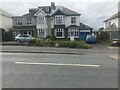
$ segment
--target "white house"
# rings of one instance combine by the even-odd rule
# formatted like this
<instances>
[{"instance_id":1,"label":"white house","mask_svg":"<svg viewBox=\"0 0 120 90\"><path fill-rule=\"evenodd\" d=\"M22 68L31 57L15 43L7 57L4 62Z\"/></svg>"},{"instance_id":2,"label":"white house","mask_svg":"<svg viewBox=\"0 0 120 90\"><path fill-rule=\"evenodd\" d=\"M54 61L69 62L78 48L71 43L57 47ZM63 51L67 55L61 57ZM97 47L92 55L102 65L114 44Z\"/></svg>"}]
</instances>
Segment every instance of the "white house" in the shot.
<instances>
[{"instance_id":1,"label":"white house","mask_svg":"<svg viewBox=\"0 0 120 90\"><path fill-rule=\"evenodd\" d=\"M37 8L31 8L29 9L29 13L26 14L22 16L16 17L14 15L13 20L13 29L12 27L13 33L19 34L17 33L29 33L33 36L41 38L46 38L48 36L54 36L59 39L61 39L68 38L68 40L71 36L75 38L76 39L80 39L80 16L81 14L65 7L61 6L56 6L54 2L53 3L52 1L51 6L40 6Z\"/></svg>"},{"instance_id":2,"label":"white house","mask_svg":"<svg viewBox=\"0 0 120 90\"><path fill-rule=\"evenodd\" d=\"M2 28L6 31L10 31L9 30L12 26L12 16L5 11L1 9L0 10L0 28Z\"/></svg>"},{"instance_id":3,"label":"white house","mask_svg":"<svg viewBox=\"0 0 120 90\"><path fill-rule=\"evenodd\" d=\"M120 16L120 12L119 12L115 14L109 18L104 21L104 29L101 31L107 31L110 35L110 39L115 40L116 39L120 39L120 22L119 24Z\"/></svg>"}]
</instances>

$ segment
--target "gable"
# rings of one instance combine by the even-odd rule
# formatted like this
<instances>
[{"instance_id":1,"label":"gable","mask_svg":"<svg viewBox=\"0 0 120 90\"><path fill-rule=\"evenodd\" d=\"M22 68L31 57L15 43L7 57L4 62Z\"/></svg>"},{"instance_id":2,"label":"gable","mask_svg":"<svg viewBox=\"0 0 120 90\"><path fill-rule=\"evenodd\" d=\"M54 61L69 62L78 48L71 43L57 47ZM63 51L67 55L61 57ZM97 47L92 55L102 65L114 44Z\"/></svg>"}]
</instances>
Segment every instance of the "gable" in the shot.
<instances>
[{"instance_id":1,"label":"gable","mask_svg":"<svg viewBox=\"0 0 120 90\"><path fill-rule=\"evenodd\" d=\"M52 16L59 15L65 15L64 12L59 9L57 9L52 15Z\"/></svg>"},{"instance_id":2,"label":"gable","mask_svg":"<svg viewBox=\"0 0 120 90\"><path fill-rule=\"evenodd\" d=\"M41 9L37 11L34 15L35 16L46 16L47 14Z\"/></svg>"}]
</instances>

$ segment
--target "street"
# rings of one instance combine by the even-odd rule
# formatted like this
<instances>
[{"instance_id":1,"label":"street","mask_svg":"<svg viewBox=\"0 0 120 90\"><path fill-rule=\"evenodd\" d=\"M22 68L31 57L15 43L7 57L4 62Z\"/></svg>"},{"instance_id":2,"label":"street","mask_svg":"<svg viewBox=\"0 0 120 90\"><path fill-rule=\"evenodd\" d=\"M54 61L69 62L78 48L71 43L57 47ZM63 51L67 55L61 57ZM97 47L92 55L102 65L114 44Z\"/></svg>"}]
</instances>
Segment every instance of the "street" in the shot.
<instances>
[{"instance_id":1,"label":"street","mask_svg":"<svg viewBox=\"0 0 120 90\"><path fill-rule=\"evenodd\" d=\"M92 52L88 53L84 53L80 55L70 54L58 54L38 53L8 53L6 52L2 53L2 87L5 88L117 88L118 86L118 60L115 59L110 56L114 54L116 54L116 50L107 50L105 51L109 53ZM87 51L88 52L90 50L81 50L85 52ZM114 52L109 52L112 51Z\"/></svg>"}]
</instances>

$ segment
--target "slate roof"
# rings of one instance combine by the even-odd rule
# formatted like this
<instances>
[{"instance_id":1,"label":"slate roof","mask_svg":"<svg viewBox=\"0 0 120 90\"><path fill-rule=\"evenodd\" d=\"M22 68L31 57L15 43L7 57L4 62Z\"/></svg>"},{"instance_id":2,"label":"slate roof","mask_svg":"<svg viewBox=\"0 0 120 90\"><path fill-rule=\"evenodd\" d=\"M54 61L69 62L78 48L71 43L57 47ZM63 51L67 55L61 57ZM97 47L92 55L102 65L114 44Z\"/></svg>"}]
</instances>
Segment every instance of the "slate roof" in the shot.
<instances>
[{"instance_id":1,"label":"slate roof","mask_svg":"<svg viewBox=\"0 0 120 90\"><path fill-rule=\"evenodd\" d=\"M46 14L50 14L51 13L51 7L50 6L42 6L42 7L39 7L32 10L31 10L32 11L26 14L25 14L22 17L33 17L35 13L41 8ZM59 10L59 11L61 11L64 15L71 16L71 15L81 15L81 14L69 9L62 6L59 6L62 7L63 9L59 9L59 7L56 6L56 9L57 11ZM56 11L54 13L52 12L54 15ZM58 9L58 10L57 9Z\"/></svg>"},{"instance_id":2,"label":"slate roof","mask_svg":"<svg viewBox=\"0 0 120 90\"><path fill-rule=\"evenodd\" d=\"M79 28L80 26L75 25L71 25L66 28L71 28L74 27L72 28L77 27Z\"/></svg>"},{"instance_id":3,"label":"slate roof","mask_svg":"<svg viewBox=\"0 0 120 90\"><path fill-rule=\"evenodd\" d=\"M81 15L81 14L69 9L62 6L62 9L58 8L59 9L52 14L53 15L59 14L57 13L59 12L60 13L61 11L61 15L71 16L74 15L79 15L77 16Z\"/></svg>"},{"instance_id":4,"label":"slate roof","mask_svg":"<svg viewBox=\"0 0 120 90\"><path fill-rule=\"evenodd\" d=\"M40 8L47 14L49 14L51 10L51 7L49 6L45 6L41 7L37 7Z\"/></svg>"},{"instance_id":5,"label":"slate roof","mask_svg":"<svg viewBox=\"0 0 120 90\"><path fill-rule=\"evenodd\" d=\"M120 17L120 10L119 12L115 14L109 18L104 21L105 22L111 20L115 18Z\"/></svg>"},{"instance_id":6,"label":"slate roof","mask_svg":"<svg viewBox=\"0 0 120 90\"><path fill-rule=\"evenodd\" d=\"M23 15L22 17L33 17L34 15L38 10L34 10L28 13Z\"/></svg>"},{"instance_id":7,"label":"slate roof","mask_svg":"<svg viewBox=\"0 0 120 90\"><path fill-rule=\"evenodd\" d=\"M92 30L94 28L89 27L89 26L84 24L80 22L80 30Z\"/></svg>"},{"instance_id":8,"label":"slate roof","mask_svg":"<svg viewBox=\"0 0 120 90\"><path fill-rule=\"evenodd\" d=\"M65 14L66 15L81 15L81 14L74 11L67 8L63 7L63 11Z\"/></svg>"}]
</instances>

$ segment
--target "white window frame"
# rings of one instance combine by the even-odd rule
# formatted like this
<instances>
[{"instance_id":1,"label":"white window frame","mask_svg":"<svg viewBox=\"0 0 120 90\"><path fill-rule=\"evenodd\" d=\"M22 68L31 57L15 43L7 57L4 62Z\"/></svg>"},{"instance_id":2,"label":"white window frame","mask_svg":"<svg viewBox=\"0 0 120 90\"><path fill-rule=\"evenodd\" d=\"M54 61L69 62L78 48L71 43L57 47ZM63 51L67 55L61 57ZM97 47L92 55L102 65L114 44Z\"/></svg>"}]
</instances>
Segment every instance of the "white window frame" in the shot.
<instances>
[{"instance_id":1,"label":"white window frame","mask_svg":"<svg viewBox=\"0 0 120 90\"><path fill-rule=\"evenodd\" d=\"M16 27L17 26L21 26L22 24L22 19L14 19Z\"/></svg>"},{"instance_id":2,"label":"white window frame","mask_svg":"<svg viewBox=\"0 0 120 90\"><path fill-rule=\"evenodd\" d=\"M28 27L30 25L32 25L32 19L31 18L27 18L27 23Z\"/></svg>"},{"instance_id":3,"label":"white window frame","mask_svg":"<svg viewBox=\"0 0 120 90\"><path fill-rule=\"evenodd\" d=\"M64 38L64 29L55 29L55 37L58 38ZM58 31L59 32L62 32L62 36L57 36Z\"/></svg>"},{"instance_id":4,"label":"white window frame","mask_svg":"<svg viewBox=\"0 0 120 90\"><path fill-rule=\"evenodd\" d=\"M43 29L38 29L39 34L39 38L42 38L46 36L46 32L45 31L47 30ZM41 33L44 35L40 36L40 34Z\"/></svg>"},{"instance_id":5,"label":"white window frame","mask_svg":"<svg viewBox=\"0 0 120 90\"><path fill-rule=\"evenodd\" d=\"M69 37L74 36L74 38L79 38L79 29L74 28L70 28L69 30L68 28L68 38L71 38ZM73 31L73 35L71 35L72 33Z\"/></svg>"},{"instance_id":6,"label":"white window frame","mask_svg":"<svg viewBox=\"0 0 120 90\"><path fill-rule=\"evenodd\" d=\"M59 25L63 24L63 15L58 15L54 17L55 21L56 26L57 25Z\"/></svg>"},{"instance_id":7,"label":"white window frame","mask_svg":"<svg viewBox=\"0 0 120 90\"><path fill-rule=\"evenodd\" d=\"M45 24L45 17L43 16L38 16L37 18L38 22L36 23L41 24Z\"/></svg>"},{"instance_id":8,"label":"white window frame","mask_svg":"<svg viewBox=\"0 0 120 90\"><path fill-rule=\"evenodd\" d=\"M76 17L71 17L71 24L76 24L77 17L76 19Z\"/></svg>"}]
</instances>

